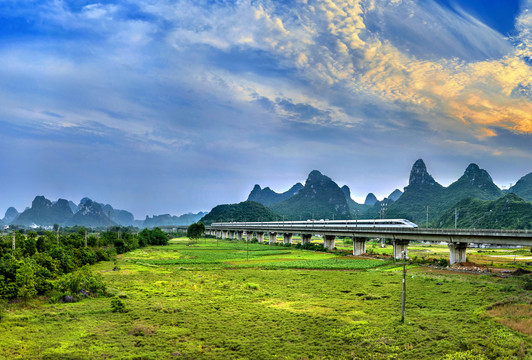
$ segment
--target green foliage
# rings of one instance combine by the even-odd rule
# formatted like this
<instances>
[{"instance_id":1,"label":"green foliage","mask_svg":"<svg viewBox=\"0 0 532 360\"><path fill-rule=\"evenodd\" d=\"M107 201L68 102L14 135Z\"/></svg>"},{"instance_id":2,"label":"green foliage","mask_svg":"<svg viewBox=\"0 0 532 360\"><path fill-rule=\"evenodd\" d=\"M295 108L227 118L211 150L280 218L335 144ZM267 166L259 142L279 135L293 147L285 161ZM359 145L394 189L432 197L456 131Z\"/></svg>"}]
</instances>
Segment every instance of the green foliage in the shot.
<instances>
[{"instance_id":1,"label":"green foliage","mask_svg":"<svg viewBox=\"0 0 532 360\"><path fill-rule=\"evenodd\" d=\"M32 265L30 261L21 261L16 273L16 277L17 295L20 299L28 300L34 297L37 293L36 286L36 282L34 270Z\"/></svg>"},{"instance_id":2,"label":"green foliage","mask_svg":"<svg viewBox=\"0 0 532 360\"><path fill-rule=\"evenodd\" d=\"M324 271L296 270L297 265L363 264L353 258L260 244L249 244L250 259L246 263L245 244L225 241L208 240L189 247L189 239L171 240L169 246L138 249L116 258L121 271L112 271L113 261L92 265L93 271L103 274L113 294L120 294L123 307L118 302L113 313L112 298L98 297L80 304L67 305L45 304L30 307L11 303L0 324L0 359L29 358L60 359L120 358L127 359L408 359L529 359L532 352L532 338L499 324L497 319L486 313L488 306L508 298L519 300L526 299L528 293L518 290L512 294L499 291L508 284L521 284L522 276L503 278L479 274L457 273L409 266L407 281L406 322L400 323L402 267L377 261L367 270Z\"/></svg>"},{"instance_id":3,"label":"green foliage","mask_svg":"<svg viewBox=\"0 0 532 360\"><path fill-rule=\"evenodd\" d=\"M455 208L458 209L458 228L507 229L532 229L532 204L523 200L516 195L511 193L499 199L492 201L469 198L462 200L443 213L441 217L438 221L438 227L446 228L450 228L454 227L455 215Z\"/></svg>"},{"instance_id":4,"label":"green foliage","mask_svg":"<svg viewBox=\"0 0 532 360\"><path fill-rule=\"evenodd\" d=\"M106 285L101 274L94 274L91 270L89 266L84 266L77 271L64 275L57 280L56 285L56 289L62 293L75 296L82 290L88 291L92 295L104 295L106 291Z\"/></svg>"},{"instance_id":5,"label":"green foliage","mask_svg":"<svg viewBox=\"0 0 532 360\"><path fill-rule=\"evenodd\" d=\"M272 221L279 220L280 217L275 213L260 203L252 201L247 201L236 204L231 204L219 205L215 207L199 221L202 223L208 225L214 222L224 222L233 221L237 222L266 221Z\"/></svg>"},{"instance_id":6,"label":"green foliage","mask_svg":"<svg viewBox=\"0 0 532 360\"><path fill-rule=\"evenodd\" d=\"M192 240L195 240L201 237L205 232L205 226L203 223L199 222L190 225L187 230L187 237Z\"/></svg>"},{"instance_id":7,"label":"green foliage","mask_svg":"<svg viewBox=\"0 0 532 360\"><path fill-rule=\"evenodd\" d=\"M114 312L124 313L127 312L126 306L124 302L118 297L114 297L111 301L111 311Z\"/></svg>"},{"instance_id":8,"label":"green foliage","mask_svg":"<svg viewBox=\"0 0 532 360\"><path fill-rule=\"evenodd\" d=\"M328 219L351 219L350 209L344 193L338 185L328 177L314 170L309 175L304 188L300 190L297 194L288 199L270 206L273 211L284 216L285 220Z\"/></svg>"},{"instance_id":9,"label":"green foliage","mask_svg":"<svg viewBox=\"0 0 532 360\"><path fill-rule=\"evenodd\" d=\"M138 237L138 243L141 248L148 245L167 245L169 240L169 236L159 228L157 227L153 229L144 228L139 234Z\"/></svg>"}]
</instances>

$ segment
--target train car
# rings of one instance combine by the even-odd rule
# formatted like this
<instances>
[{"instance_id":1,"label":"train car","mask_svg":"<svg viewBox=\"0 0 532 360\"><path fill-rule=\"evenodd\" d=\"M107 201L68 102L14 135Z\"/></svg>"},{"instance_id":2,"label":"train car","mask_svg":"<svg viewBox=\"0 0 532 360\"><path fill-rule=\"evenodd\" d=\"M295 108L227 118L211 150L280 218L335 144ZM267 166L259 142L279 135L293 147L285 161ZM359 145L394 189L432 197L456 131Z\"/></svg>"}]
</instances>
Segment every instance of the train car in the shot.
<instances>
[{"instance_id":1,"label":"train car","mask_svg":"<svg viewBox=\"0 0 532 360\"><path fill-rule=\"evenodd\" d=\"M235 224L245 225L247 227L262 227L260 226L281 227L295 226L304 227L314 226L327 227L344 227L355 228L359 227L363 228L417 228L418 226L414 223L406 219L372 219L350 220L330 220L323 219L319 220L293 221L255 222L234 222L212 223L211 227L234 227Z\"/></svg>"}]
</instances>

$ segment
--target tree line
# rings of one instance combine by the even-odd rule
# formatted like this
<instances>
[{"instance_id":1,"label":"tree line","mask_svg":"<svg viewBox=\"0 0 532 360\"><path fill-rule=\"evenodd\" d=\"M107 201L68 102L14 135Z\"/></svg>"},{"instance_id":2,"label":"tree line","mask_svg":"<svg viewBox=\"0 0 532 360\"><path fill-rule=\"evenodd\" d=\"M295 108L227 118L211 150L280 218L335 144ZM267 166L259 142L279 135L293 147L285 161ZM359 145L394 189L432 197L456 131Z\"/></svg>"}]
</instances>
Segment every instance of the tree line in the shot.
<instances>
[{"instance_id":1,"label":"tree line","mask_svg":"<svg viewBox=\"0 0 532 360\"><path fill-rule=\"evenodd\" d=\"M23 300L27 300L40 295L48 295L55 299L66 295L75 296L97 295L105 292L105 286L100 275L92 274L87 266L98 262L111 260L117 255L150 245L166 245L169 240L169 236L159 228L145 229L138 233L133 232L131 228L114 227L105 232L93 233L81 227L78 231L67 233L59 233L59 231L30 231L25 234L19 231L0 236L0 299L11 300L17 298ZM13 250L13 235L15 245Z\"/></svg>"}]
</instances>

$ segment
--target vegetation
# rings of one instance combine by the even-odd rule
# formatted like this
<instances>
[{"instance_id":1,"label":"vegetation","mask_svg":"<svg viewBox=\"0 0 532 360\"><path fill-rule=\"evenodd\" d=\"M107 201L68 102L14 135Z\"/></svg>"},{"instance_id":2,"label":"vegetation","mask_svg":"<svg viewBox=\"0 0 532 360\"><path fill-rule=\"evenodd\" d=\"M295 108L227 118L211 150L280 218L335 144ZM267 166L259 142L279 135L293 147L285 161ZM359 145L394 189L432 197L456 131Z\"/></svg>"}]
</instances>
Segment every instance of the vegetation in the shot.
<instances>
[{"instance_id":1,"label":"vegetation","mask_svg":"<svg viewBox=\"0 0 532 360\"><path fill-rule=\"evenodd\" d=\"M200 238L205 232L205 226L203 223L199 222L200 223L195 223L190 225L187 230L187 237L192 240L194 240Z\"/></svg>"},{"instance_id":2,"label":"vegetation","mask_svg":"<svg viewBox=\"0 0 532 360\"><path fill-rule=\"evenodd\" d=\"M250 221L274 221L279 219L279 216L260 203L251 201L247 201L236 204L219 205L215 207L199 221L208 226L209 225L214 222L235 221L235 222Z\"/></svg>"},{"instance_id":3,"label":"vegetation","mask_svg":"<svg viewBox=\"0 0 532 360\"><path fill-rule=\"evenodd\" d=\"M508 229L532 229L532 204L523 200L515 194L511 193L501 198L493 201L489 201L470 198L464 199L451 208L445 211L437 223L437 227L450 228L454 227L455 217L455 208L458 212L457 225L458 228Z\"/></svg>"},{"instance_id":4,"label":"vegetation","mask_svg":"<svg viewBox=\"0 0 532 360\"><path fill-rule=\"evenodd\" d=\"M339 256L333 253L319 253L289 247L249 244L249 261L246 261L246 245L242 242L221 241L217 246L214 240L192 244L188 239L171 240L170 245L142 248L117 256L117 265L111 261L96 264L91 267L104 278L112 298L96 297L78 303L48 304L36 300L26 305L18 303L3 304L0 319L0 358L76 359L81 358L164 359L268 359L275 358L298 359L353 359L475 359L532 358L532 337L525 333L532 308L531 292L524 289L526 275L501 278L488 275L460 273L408 265L406 322L400 323L402 267L393 265L389 261ZM351 263L350 269L339 271L318 271L332 268L335 262Z\"/></svg>"},{"instance_id":5,"label":"vegetation","mask_svg":"<svg viewBox=\"0 0 532 360\"><path fill-rule=\"evenodd\" d=\"M120 254L149 245L163 245L168 243L168 236L159 229L147 230L137 236L124 229L117 228L117 232L111 231L101 233L99 237L93 235L87 236L87 247L85 247L85 229L80 229L78 233L60 234L53 232L48 232L40 236L35 232L29 232L26 236L19 232L15 232L15 251L12 250L12 235L0 237L0 299L18 299L27 301L39 295L48 295L56 299L61 299L65 296L70 296L69 300L73 301L81 297L103 295L106 287L101 278L93 275L87 266L92 265L100 261L107 261Z\"/></svg>"},{"instance_id":6,"label":"vegetation","mask_svg":"<svg viewBox=\"0 0 532 360\"><path fill-rule=\"evenodd\" d=\"M323 175L318 171L314 170L309 175L304 187L297 194L286 200L273 204L270 208L275 212L284 216L285 220L328 219L350 219L351 217L349 206L344 193L338 185L328 177Z\"/></svg>"}]
</instances>

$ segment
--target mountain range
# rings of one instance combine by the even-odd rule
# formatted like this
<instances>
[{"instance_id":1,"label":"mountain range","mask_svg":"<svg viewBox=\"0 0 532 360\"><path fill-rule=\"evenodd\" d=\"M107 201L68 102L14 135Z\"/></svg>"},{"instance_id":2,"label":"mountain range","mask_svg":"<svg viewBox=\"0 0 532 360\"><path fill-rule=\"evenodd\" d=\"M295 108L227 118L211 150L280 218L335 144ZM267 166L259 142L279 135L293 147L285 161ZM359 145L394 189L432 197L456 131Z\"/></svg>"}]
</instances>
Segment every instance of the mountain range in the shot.
<instances>
[{"instance_id":1,"label":"mountain range","mask_svg":"<svg viewBox=\"0 0 532 360\"><path fill-rule=\"evenodd\" d=\"M461 177L447 187L442 186L430 175L423 160L419 159L414 163L410 172L409 182L402 193L398 188L380 202L373 193L368 193L363 205L352 200L350 189L345 185L340 188L333 180L316 170L312 171L308 176L304 186L297 182L288 192L276 193L268 187L262 189L258 184L253 188L248 197L247 202L259 202L263 207L252 208L264 214L264 208L271 210L278 220L334 219L373 218L383 217L390 218L405 218L415 222L422 226L454 226L454 218L455 208L465 207L469 209L466 217L464 209L463 218L458 223L463 227L477 227L481 222L473 215L477 210L481 218L483 209L489 208L497 219L497 223L503 227L516 228L532 228L529 215L519 213L528 211L527 201L532 201L532 173L526 175L507 191L503 192L493 181L488 172L473 163L468 166ZM496 201L506 201L512 204L512 210L505 213L493 213L494 209L504 209ZM218 221L228 221L231 219L222 213L224 208L216 207ZM241 216L250 219L258 218L254 212L248 212ZM520 219L519 223L505 217L510 213ZM452 225L447 220L451 212L453 217ZM475 201L482 201L481 206ZM475 203L478 207L475 211ZM209 219L208 215L203 219Z\"/></svg>"},{"instance_id":2,"label":"mountain range","mask_svg":"<svg viewBox=\"0 0 532 360\"><path fill-rule=\"evenodd\" d=\"M195 214L186 214L179 217L168 215L155 215L151 218L147 216L144 221L135 220L132 213L125 210L115 209L110 205L96 202L86 197L82 199L77 206L74 202L63 199L59 199L54 202L47 199L43 196L36 196L32 202L31 206L20 213L13 207L8 208L3 219L0 220L0 226L8 225L12 224L27 227L50 227L56 224L63 226L82 226L95 228L99 228L118 225L123 226L151 227L162 226L188 225L197 221L206 214L202 212Z\"/></svg>"}]
</instances>

